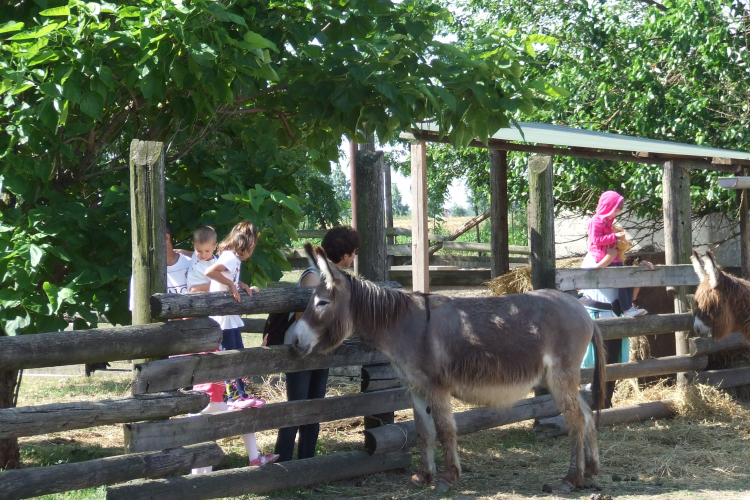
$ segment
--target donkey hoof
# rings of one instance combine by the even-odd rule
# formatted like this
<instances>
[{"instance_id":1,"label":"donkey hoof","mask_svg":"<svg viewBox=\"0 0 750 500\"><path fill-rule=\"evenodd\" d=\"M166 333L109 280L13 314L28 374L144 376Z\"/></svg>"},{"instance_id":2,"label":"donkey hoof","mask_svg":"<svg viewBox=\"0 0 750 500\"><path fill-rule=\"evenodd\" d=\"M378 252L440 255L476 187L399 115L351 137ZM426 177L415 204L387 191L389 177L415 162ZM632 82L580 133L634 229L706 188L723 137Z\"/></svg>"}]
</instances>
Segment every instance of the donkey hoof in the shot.
<instances>
[{"instance_id":1,"label":"donkey hoof","mask_svg":"<svg viewBox=\"0 0 750 500\"><path fill-rule=\"evenodd\" d=\"M598 491L602 491L602 487L598 486L594 479L589 477L590 478L585 478L584 483L584 488L589 489L594 489Z\"/></svg>"},{"instance_id":2,"label":"donkey hoof","mask_svg":"<svg viewBox=\"0 0 750 500\"><path fill-rule=\"evenodd\" d=\"M411 484L418 487L423 487L427 485L431 482L431 478L429 475L425 476L421 474L414 474L411 478Z\"/></svg>"},{"instance_id":3,"label":"donkey hoof","mask_svg":"<svg viewBox=\"0 0 750 500\"><path fill-rule=\"evenodd\" d=\"M451 489L452 485L444 480L440 479L435 487L435 491L439 493L445 493Z\"/></svg>"},{"instance_id":4,"label":"donkey hoof","mask_svg":"<svg viewBox=\"0 0 750 500\"><path fill-rule=\"evenodd\" d=\"M567 481L564 481L560 484L559 491L565 493L569 493L576 490L576 487L572 484Z\"/></svg>"}]
</instances>

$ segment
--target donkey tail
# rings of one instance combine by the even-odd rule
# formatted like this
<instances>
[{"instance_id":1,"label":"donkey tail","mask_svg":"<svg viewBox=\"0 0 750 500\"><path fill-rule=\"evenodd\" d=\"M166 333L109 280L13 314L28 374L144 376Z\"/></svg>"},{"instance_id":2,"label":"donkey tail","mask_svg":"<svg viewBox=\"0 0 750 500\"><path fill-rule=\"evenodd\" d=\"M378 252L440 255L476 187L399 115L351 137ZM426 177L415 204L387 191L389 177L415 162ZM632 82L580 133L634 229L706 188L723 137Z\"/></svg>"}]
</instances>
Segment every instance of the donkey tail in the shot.
<instances>
[{"instance_id":1,"label":"donkey tail","mask_svg":"<svg viewBox=\"0 0 750 500\"><path fill-rule=\"evenodd\" d=\"M595 364L593 377L592 390L593 399L597 415L597 427L599 427L600 417L600 412L604 406L606 391L606 354L600 330L596 322L593 322L594 331L592 340L594 344L595 352Z\"/></svg>"}]
</instances>

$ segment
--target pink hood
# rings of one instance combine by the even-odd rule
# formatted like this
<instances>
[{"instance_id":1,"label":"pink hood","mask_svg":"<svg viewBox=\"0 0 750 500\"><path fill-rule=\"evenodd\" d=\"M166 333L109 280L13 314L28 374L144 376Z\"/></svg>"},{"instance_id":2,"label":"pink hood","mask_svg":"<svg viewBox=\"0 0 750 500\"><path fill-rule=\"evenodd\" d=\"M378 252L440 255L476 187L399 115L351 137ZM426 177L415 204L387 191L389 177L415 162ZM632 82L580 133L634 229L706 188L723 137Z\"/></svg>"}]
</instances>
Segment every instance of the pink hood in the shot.
<instances>
[{"instance_id":1,"label":"pink hood","mask_svg":"<svg viewBox=\"0 0 750 500\"><path fill-rule=\"evenodd\" d=\"M595 215L603 219L607 219L615 215L617 208L622 204L624 197L616 192L614 191L605 191L600 197L598 204L597 210Z\"/></svg>"}]
</instances>

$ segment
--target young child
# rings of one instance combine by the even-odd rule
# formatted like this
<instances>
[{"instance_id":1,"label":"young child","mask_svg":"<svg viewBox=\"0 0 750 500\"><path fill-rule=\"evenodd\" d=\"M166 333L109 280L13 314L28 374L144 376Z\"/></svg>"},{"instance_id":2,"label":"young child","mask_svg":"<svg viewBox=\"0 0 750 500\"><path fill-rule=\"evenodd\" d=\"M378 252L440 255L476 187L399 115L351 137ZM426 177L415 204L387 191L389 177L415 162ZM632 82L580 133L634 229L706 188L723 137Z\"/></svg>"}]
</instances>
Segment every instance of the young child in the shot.
<instances>
[{"instance_id":1,"label":"young child","mask_svg":"<svg viewBox=\"0 0 750 500\"><path fill-rule=\"evenodd\" d=\"M217 245L215 231L211 228L199 228L194 234L194 247L197 258L206 263L204 276L209 279L210 283L193 284L189 291L231 291L236 300L240 301L239 288L251 295L258 288L250 287L239 281L240 263L249 258L253 251L257 242L257 232L248 220L236 225L228 236L219 245L220 256L217 260L212 254ZM238 379L235 383L242 388L242 395L230 394L227 402L223 401L224 383L220 382L195 386L195 390L204 390L210 394L210 404L200 413L214 413L228 410L262 406L266 401L249 396L244 392L245 386L244 381ZM241 318L235 315L228 316L211 316L223 329L222 349L226 350L244 348L240 330L243 325ZM241 435L250 459L249 466L260 466L275 462L279 456L275 454L259 455L254 432ZM193 475L211 471L211 467L193 469Z\"/></svg>"},{"instance_id":2,"label":"young child","mask_svg":"<svg viewBox=\"0 0 750 500\"><path fill-rule=\"evenodd\" d=\"M208 292L210 287L211 279L207 277L205 273L208 268L216 262L215 252L217 247L217 238L215 230L209 226L202 226L195 230L193 236L193 242L194 252L191 259L191 264L187 276L187 287L189 292Z\"/></svg>"},{"instance_id":3,"label":"young child","mask_svg":"<svg viewBox=\"0 0 750 500\"><path fill-rule=\"evenodd\" d=\"M250 257L257 243L257 232L251 222L244 221L237 224L230 233L220 244L218 248L220 254L218 259L206 269L205 274L210 280L209 291L214 292L230 291L236 300L240 301L240 289L251 295L254 291L258 291L258 287L250 287L239 280L241 263ZM241 328L245 325L239 315L228 315L226 316L210 316L219 324L223 331L222 350L244 349L244 345L241 336ZM227 386L229 401L254 399L246 393L246 388L244 380L238 378L234 383Z\"/></svg>"},{"instance_id":4,"label":"young child","mask_svg":"<svg viewBox=\"0 0 750 500\"><path fill-rule=\"evenodd\" d=\"M581 268L601 268L611 266L623 266L618 254L617 245L618 241L625 241L626 236L624 231L614 232L612 224L615 218L622 210L624 197L614 191L606 191L601 196L598 203L597 211L588 224L588 251ZM638 316L646 314L647 310L633 306L633 301L637 294L638 288L620 288L618 292L618 298L623 316L628 317ZM653 264L643 260L640 265L647 265L653 269Z\"/></svg>"}]
</instances>

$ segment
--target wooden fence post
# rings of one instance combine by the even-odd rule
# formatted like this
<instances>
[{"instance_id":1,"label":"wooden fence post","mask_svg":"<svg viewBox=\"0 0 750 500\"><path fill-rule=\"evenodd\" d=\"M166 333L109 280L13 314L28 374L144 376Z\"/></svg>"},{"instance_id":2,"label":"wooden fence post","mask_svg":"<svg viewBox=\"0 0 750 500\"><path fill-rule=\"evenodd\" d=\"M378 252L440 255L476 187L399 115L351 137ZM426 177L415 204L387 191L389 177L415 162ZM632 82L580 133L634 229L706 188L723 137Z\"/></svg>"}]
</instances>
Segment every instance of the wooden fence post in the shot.
<instances>
[{"instance_id":1,"label":"wooden fence post","mask_svg":"<svg viewBox=\"0 0 750 500\"><path fill-rule=\"evenodd\" d=\"M358 273L367 279L373 281L383 281L387 279L387 252L384 222L385 217L384 208L383 174L384 160L383 151L359 150L356 155L357 176L356 180L357 198L357 229L360 235L359 262Z\"/></svg>"},{"instance_id":2,"label":"wooden fence post","mask_svg":"<svg viewBox=\"0 0 750 500\"><path fill-rule=\"evenodd\" d=\"M392 192L391 169L391 165L384 165L383 172L383 176L385 208L385 221L386 229L393 228L393 209ZM395 236L386 236L386 245L391 245L395 243ZM393 264L393 256L387 256L387 266L386 270L388 271Z\"/></svg>"},{"instance_id":3,"label":"wooden fence post","mask_svg":"<svg viewBox=\"0 0 750 500\"><path fill-rule=\"evenodd\" d=\"M667 265L688 264L692 248L691 213L690 196L690 176L687 170L680 167L676 160L665 161L663 168L663 202L665 249L665 260ZM690 311L687 300L685 287L676 287L667 291L673 291L675 313L682 313ZM675 332L676 355L686 355L690 352L688 339L690 332L686 331ZM686 384L686 379L681 372L678 376L678 384Z\"/></svg>"},{"instance_id":4,"label":"wooden fence post","mask_svg":"<svg viewBox=\"0 0 750 500\"><path fill-rule=\"evenodd\" d=\"M531 252L530 257L533 289L554 288L555 249L554 222L553 173L553 158L549 156L531 156L528 161L529 169L529 200L527 208L528 218L529 240Z\"/></svg>"},{"instance_id":5,"label":"wooden fence post","mask_svg":"<svg viewBox=\"0 0 750 500\"><path fill-rule=\"evenodd\" d=\"M748 197L750 194L750 189L745 189L738 192L741 197L740 210L740 240L742 277L747 280L750 280L750 218Z\"/></svg>"},{"instance_id":6,"label":"wooden fence post","mask_svg":"<svg viewBox=\"0 0 750 500\"><path fill-rule=\"evenodd\" d=\"M141 141L136 139L131 142L130 153L131 224L132 246L132 265L134 306L132 310L133 325L151 323L149 299L152 294L165 292L166 288L166 227L165 210L164 157L163 144L159 142Z\"/></svg>"},{"instance_id":7,"label":"wooden fence post","mask_svg":"<svg viewBox=\"0 0 750 500\"><path fill-rule=\"evenodd\" d=\"M499 150L490 150L491 223L491 275L493 279L510 271L508 221L507 165L507 152Z\"/></svg>"},{"instance_id":8,"label":"wooden fence post","mask_svg":"<svg viewBox=\"0 0 750 500\"><path fill-rule=\"evenodd\" d=\"M429 251L427 209L426 154L426 144L424 140L412 142L411 147L412 209L412 289L416 292L429 293Z\"/></svg>"}]
</instances>

